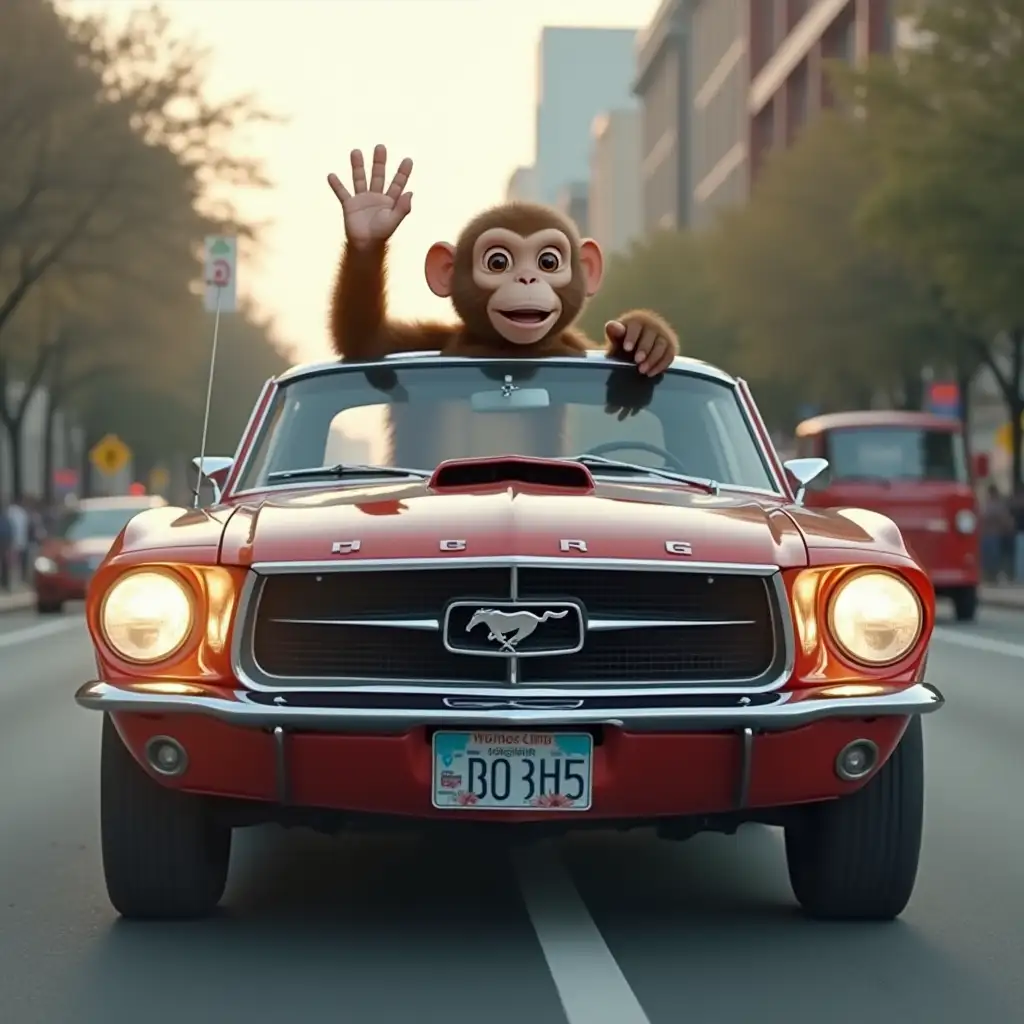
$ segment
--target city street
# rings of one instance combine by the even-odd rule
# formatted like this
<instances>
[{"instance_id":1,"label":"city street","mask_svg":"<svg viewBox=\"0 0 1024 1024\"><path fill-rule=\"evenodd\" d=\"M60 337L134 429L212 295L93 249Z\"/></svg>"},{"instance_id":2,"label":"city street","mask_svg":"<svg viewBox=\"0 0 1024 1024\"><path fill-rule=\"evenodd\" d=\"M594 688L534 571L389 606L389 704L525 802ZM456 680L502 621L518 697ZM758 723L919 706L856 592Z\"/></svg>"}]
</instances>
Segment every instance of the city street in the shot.
<instances>
[{"instance_id":1,"label":"city street","mask_svg":"<svg viewBox=\"0 0 1024 1024\"><path fill-rule=\"evenodd\" d=\"M20 611L0 616L0 1018L6 1024L168 1022L405 1024L725 1024L777 1020L792 1024L909 1024L1010 1024L1024 1006L1024 747L1024 616L987 607L973 627L954 626L944 608L928 675L949 701L925 726L929 789L923 859L915 899L894 925L814 923L798 915L787 881L780 834L750 826L735 837L707 836L683 844L655 841L649 834L588 836L512 857L483 845L469 848L398 837L332 840L301 832L259 830L240 833L225 908L218 918L195 924L119 923L105 897L98 854L97 789L100 718L75 706L72 692L94 669L79 611L55 620Z\"/></svg>"}]
</instances>

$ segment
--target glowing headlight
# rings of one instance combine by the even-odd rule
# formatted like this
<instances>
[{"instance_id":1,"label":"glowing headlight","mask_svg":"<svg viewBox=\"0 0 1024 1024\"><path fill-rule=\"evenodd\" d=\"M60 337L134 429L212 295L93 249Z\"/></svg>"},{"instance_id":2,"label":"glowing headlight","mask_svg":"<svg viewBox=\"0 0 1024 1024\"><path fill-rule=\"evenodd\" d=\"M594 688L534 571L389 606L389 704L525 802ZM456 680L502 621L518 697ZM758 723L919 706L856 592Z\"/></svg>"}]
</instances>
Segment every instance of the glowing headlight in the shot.
<instances>
[{"instance_id":1,"label":"glowing headlight","mask_svg":"<svg viewBox=\"0 0 1024 1024\"><path fill-rule=\"evenodd\" d=\"M974 532L978 523L975 515L971 510L963 509L957 512L954 521L955 529L962 534L970 534Z\"/></svg>"},{"instance_id":2,"label":"glowing headlight","mask_svg":"<svg viewBox=\"0 0 1024 1024\"><path fill-rule=\"evenodd\" d=\"M51 558L44 556L40 556L35 559L34 564L35 572L44 575L56 573L58 569L56 562Z\"/></svg>"},{"instance_id":3,"label":"glowing headlight","mask_svg":"<svg viewBox=\"0 0 1024 1024\"><path fill-rule=\"evenodd\" d=\"M862 573L841 584L830 603L829 625L833 638L847 655L857 661L870 665L883 665L897 661L910 651L919 638L923 622L923 613L919 599L911 586L893 574L877 571Z\"/></svg>"},{"instance_id":4,"label":"glowing headlight","mask_svg":"<svg viewBox=\"0 0 1024 1024\"><path fill-rule=\"evenodd\" d=\"M188 638L193 622L193 598L185 584L169 574L152 571L137 571L124 576L112 586L105 596L100 616L102 630L107 641L117 654L131 661L149 663L159 661L173 654Z\"/></svg>"}]
</instances>

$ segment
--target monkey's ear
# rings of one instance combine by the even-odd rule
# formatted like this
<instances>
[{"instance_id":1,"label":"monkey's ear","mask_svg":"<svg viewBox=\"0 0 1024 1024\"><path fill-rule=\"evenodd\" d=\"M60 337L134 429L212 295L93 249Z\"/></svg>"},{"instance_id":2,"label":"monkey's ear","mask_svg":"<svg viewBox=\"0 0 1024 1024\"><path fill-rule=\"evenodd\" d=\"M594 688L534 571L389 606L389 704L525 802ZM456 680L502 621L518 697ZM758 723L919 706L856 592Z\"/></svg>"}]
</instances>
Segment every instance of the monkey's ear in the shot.
<instances>
[{"instance_id":1,"label":"monkey's ear","mask_svg":"<svg viewBox=\"0 0 1024 1024\"><path fill-rule=\"evenodd\" d=\"M455 252L454 247L447 243L437 242L432 245L427 253L425 263L425 275L428 286L435 295L442 298L450 298L452 293L452 286Z\"/></svg>"},{"instance_id":2,"label":"monkey's ear","mask_svg":"<svg viewBox=\"0 0 1024 1024\"><path fill-rule=\"evenodd\" d=\"M604 256L599 244L593 239L586 238L581 241L580 248L580 262L584 275L586 287L586 293L589 298L598 292L603 277L604 267Z\"/></svg>"}]
</instances>

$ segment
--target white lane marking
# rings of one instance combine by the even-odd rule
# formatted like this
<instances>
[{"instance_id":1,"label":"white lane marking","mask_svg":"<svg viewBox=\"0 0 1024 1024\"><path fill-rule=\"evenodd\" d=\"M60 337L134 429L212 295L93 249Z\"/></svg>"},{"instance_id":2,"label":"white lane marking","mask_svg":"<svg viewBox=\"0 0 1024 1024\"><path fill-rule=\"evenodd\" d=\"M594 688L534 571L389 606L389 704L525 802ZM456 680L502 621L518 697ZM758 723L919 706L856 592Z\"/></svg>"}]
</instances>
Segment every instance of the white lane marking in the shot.
<instances>
[{"instance_id":1,"label":"white lane marking","mask_svg":"<svg viewBox=\"0 0 1024 1024\"><path fill-rule=\"evenodd\" d=\"M936 627L933 632L934 638L946 643L1011 657L1024 658L1024 645L996 639L943 627Z\"/></svg>"},{"instance_id":2,"label":"white lane marking","mask_svg":"<svg viewBox=\"0 0 1024 1024\"><path fill-rule=\"evenodd\" d=\"M561 1000L568 1024L651 1024L611 953L571 878L555 852L545 845L515 851L512 859L527 910Z\"/></svg>"},{"instance_id":3,"label":"white lane marking","mask_svg":"<svg viewBox=\"0 0 1024 1024\"><path fill-rule=\"evenodd\" d=\"M80 626L83 622L83 618L73 618L47 622L38 623L29 627L5 633L0 633L0 648L13 646L47 636L67 631Z\"/></svg>"}]
</instances>

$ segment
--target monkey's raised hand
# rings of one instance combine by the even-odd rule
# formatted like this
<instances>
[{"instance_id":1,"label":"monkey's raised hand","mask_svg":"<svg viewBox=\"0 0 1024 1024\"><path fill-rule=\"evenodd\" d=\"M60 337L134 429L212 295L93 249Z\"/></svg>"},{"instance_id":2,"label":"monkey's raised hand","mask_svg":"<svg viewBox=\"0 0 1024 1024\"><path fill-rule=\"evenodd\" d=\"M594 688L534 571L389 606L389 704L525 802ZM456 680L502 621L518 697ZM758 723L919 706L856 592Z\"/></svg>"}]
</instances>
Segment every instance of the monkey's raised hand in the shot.
<instances>
[{"instance_id":1,"label":"monkey's raised hand","mask_svg":"<svg viewBox=\"0 0 1024 1024\"><path fill-rule=\"evenodd\" d=\"M664 320L653 313L642 309L622 314L618 319L606 323L606 329L610 354L622 358L632 357L642 375L656 376L662 373L669 367L679 351L678 341L674 332Z\"/></svg>"},{"instance_id":2,"label":"monkey's raised hand","mask_svg":"<svg viewBox=\"0 0 1024 1024\"><path fill-rule=\"evenodd\" d=\"M354 194L350 193L335 174L328 175L328 183L342 205L347 241L356 248L364 248L387 241L411 210L412 193L403 192L414 165L409 157L402 160L388 189L384 191L387 152L384 145L375 146L369 189L367 184L364 160L361 150L352 150L351 158Z\"/></svg>"}]
</instances>

